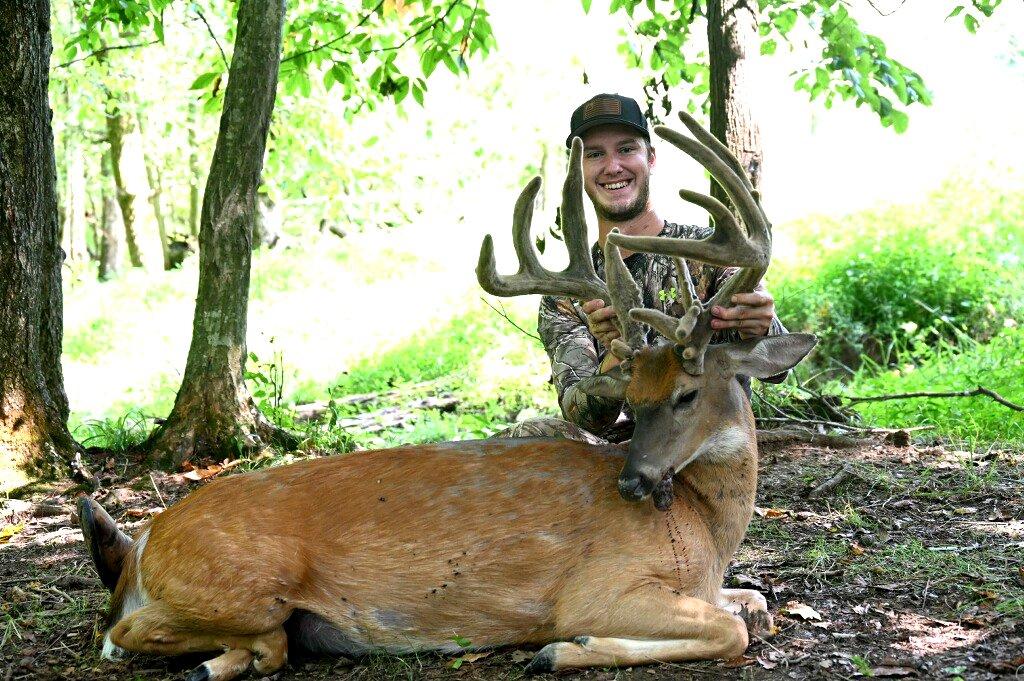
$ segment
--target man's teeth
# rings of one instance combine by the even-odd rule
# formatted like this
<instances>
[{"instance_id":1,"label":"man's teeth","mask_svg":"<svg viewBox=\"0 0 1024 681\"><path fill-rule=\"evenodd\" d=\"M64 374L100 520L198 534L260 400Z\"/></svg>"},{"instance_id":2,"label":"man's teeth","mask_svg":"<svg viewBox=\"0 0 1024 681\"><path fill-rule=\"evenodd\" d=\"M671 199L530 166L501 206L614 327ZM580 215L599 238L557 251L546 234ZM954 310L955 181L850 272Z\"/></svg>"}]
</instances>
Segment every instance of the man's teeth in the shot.
<instances>
[{"instance_id":1,"label":"man's teeth","mask_svg":"<svg viewBox=\"0 0 1024 681\"><path fill-rule=\"evenodd\" d=\"M611 183L603 185L605 189L613 190L622 188L628 185L628 181L621 181L619 182Z\"/></svg>"}]
</instances>

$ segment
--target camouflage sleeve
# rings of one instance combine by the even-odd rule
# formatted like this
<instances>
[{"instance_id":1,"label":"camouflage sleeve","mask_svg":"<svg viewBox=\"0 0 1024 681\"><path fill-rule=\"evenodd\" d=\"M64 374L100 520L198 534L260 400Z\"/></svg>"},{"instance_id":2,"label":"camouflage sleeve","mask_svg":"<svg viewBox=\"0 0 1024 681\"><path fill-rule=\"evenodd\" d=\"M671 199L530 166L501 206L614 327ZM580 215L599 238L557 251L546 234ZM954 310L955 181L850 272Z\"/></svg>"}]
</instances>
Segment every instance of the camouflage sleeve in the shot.
<instances>
[{"instance_id":1,"label":"camouflage sleeve","mask_svg":"<svg viewBox=\"0 0 1024 681\"><path fill-rule=\"evenodd\" d=\"M578 381L598 374L603 353L599 352L597 340L589 333L582 311L568 299L545 296L541 301L538 322L538 330L552 366L552 382L556 388L560 407L565 419L594 434L599 434L616 421L622 409L622 401L589 395L577 388Z\"/></svg>"},{"instance_id":2,"label":"camouflage sleeve","mask_svg":"<svg viewBox=\"0 0 1024 681\"><path fill-rule=\"evenodd\" d=\"M711 268L710 278L713 282L712 288L709 292L709 297L714 295L726 281L730 277L736 273L737 267ZM732 330L714 332L711 342L720 343L739 340L739 336ZM766 336L774 336L789 333L777 316L773 316L769 329ZM788 370L761 380L768 383L781 383L788 375ZM764 288L762 283L758 288Z\"/></svg>"}]
</instances>

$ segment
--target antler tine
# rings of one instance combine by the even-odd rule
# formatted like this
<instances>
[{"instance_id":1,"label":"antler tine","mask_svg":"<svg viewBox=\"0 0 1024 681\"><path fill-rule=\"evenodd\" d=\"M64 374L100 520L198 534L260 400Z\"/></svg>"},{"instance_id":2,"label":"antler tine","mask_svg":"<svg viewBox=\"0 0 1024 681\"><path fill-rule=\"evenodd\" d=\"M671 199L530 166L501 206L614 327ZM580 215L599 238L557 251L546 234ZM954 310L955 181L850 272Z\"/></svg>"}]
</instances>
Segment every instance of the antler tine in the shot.
<instances>
[{"instance_id":1,"label":"antler tine","mask_svg":"<svg viewBox=\"0 0 1024 681\"><path fill-rule=\"evenodd\" d=\"M584 209L583 196L582 154L583 144L579 137L574 137L571 147L566 178L563 185L562 200L560 215L563 237L569 256L570 262L564 273L600 282L595 270L587 237L587 227Z\"/></svg>"},{"instance_id":2,"label":"antler tine","mask_svg":"<svg viewBox=\"0 0 1024 681\"><path fill-rule=\"evenodd\" d=\"M693 135L695 139L711 150L732 168L747 189L752 192L754 190L752 185L738 160L728 147L701 125L695 118L685 111L680 111L678 115L679 119Z\"/></svg>"},{"instance_id":3,"label":"antler tine","mask_svg":"<svg viewBox=\"0 0 1024 681\"><path fill-rule=\"evenodd\" d=\"M566 269L557 273L544 269L539 262L530 237L534 202L541 185L540 177L536 177L527 184L516 203L513 218L513 242L520 265L517 273L511 276L499 275L496 270L492 237L488 235L484 238L476 271L478 280L482 288L493 295L505 297L528 294L544 294L584 300L608 298L607 287L596 275L586 242L587 233L582 201L582 142L577 138L573 143L568 172L563 190L562 218L563 234L571 259Z\"/></svg>"},{"instance_id":4,"label":"antler tine","mask_svg":"<svg viewBox=\"0 0 1024 681\"><path fill-rule=\"evenodd\" d=\"M635 322L628 313L635 308L643 308L640 288L632 277L622 258L619 248L610 242L605 243L605 269L610 302L617 312L617 323L624 342L629 348L636 350L644 344L643 330ZM617 352L621 359L626 359Z\"/></svg>"}]
</instances>

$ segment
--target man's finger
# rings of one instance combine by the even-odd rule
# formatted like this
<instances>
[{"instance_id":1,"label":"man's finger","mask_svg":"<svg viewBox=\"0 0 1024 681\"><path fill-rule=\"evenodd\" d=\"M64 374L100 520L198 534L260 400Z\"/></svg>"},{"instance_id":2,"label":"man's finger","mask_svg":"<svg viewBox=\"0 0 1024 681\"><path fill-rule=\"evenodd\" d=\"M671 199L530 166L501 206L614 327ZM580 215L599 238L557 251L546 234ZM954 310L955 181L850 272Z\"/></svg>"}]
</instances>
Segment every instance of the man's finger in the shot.
<instances>
[{"instance_id":1,"label":"man's finger","mask_svg":"<svg viewBox=\"0 0 1024 681\"><path fill-rule=\"evenodd\" d=\"M774 309L771 307L740 305L727 308L717 306L712 310L713 316L720 319L771 319L774 315Z\"/></svg>"},{"instance_id":2,"label":"man's finger","mask_svg":"<svg viewBox=\"0 0 1024 681\"><path fill-rule=\"evenodd\" d=\"M588 314L588 319L593 323L602 322L610 319L616 317L616 312L614 308L609 306L595 310Z\"/></svg>"},{"instance_id":3,"label":"man's finger","mask_svg":"<svg viewBox=\"0 0 1024 681\"><path fill-rule=\"evenodd\" d=\"M772 304L775 301L769 292L762 290L756 290L751 292L734 294L731 298L731 302L737 305L744 305L758 307Z\"/></svg>"},{"instance_id":4,"label":"man's finger","mask_svg":"<svg viewBox=\"0 0 1024 681\"><path fill-rule=\"evenodd\" d=\"M604 307L604 301L600 299L593 299L583 303L582 308L583 312L588 315L594 311L603 307Z\"/></svg>"}]
</instances>

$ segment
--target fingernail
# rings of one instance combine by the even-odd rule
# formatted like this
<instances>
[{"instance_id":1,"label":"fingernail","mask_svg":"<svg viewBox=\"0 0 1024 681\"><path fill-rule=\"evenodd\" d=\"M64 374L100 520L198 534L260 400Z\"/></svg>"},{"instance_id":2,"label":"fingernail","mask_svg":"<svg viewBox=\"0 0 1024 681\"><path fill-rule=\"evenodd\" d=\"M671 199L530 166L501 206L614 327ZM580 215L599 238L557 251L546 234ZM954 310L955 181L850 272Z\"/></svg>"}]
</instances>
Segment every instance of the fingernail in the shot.
<instances>
[{"instance_id":1,"label":"fingernail","mask_svg":"<svg viewBox=\"0 0 1024 681\"><path fill-rule=\"evenodd\" d=\"M731 302L736 303L737 301L738 296L737 295L733 295L731 298Z\"/></svg>"},{"instance_id":2,"label":"fingernail","mask_svg":"<svg viewBox=\"0 0 1024 681\"><path fill-rule=\"evenodd\" d=\"M715 306L713 309L713 313L715 314L719 314L722 312L722 308L719 306Z\"/></svg>"}]
</instances>

